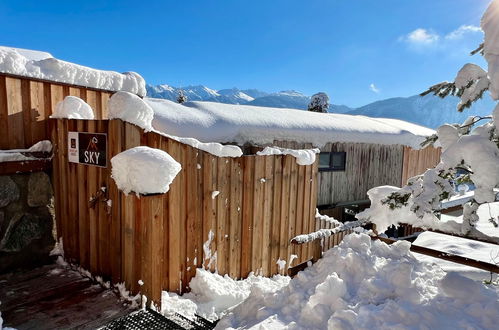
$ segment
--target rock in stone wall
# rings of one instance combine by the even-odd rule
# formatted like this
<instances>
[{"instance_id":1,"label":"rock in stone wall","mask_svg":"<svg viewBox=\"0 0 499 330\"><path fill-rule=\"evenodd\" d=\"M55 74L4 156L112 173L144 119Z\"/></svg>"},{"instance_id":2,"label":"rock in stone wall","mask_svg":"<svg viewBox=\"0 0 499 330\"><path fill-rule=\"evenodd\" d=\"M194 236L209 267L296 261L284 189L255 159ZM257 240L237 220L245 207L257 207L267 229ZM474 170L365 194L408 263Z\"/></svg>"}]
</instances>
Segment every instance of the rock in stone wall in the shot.
<instances>
[{"instance_id":1,"label":"rock in stone wall","mask_svg":"<svg viewBox=\"0 0 499 330\"><path fill-rule=\"evenodd\" d=\"M31 268L51 261L49 254L54 245L53 231L54 225L54 219L50 211L52 207L53 193L50 178L45 172L34 172L0 176L0 274L20 268Z\"/></svg>"}]
</instances>

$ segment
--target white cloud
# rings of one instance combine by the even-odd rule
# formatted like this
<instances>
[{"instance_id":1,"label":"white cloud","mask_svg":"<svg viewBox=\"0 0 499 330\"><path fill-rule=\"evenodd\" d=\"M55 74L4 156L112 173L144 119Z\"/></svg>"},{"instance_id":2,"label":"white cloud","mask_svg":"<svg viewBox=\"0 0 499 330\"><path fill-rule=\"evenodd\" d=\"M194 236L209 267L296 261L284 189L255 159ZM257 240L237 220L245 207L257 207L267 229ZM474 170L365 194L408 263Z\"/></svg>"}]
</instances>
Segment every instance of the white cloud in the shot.
<instances>
[{"instance_id":1,"label":"white cloud","mask_svg":"<svg viewBox=\"0 0 499 330\"><path fill-rule=\"evenodd\" d=\"M436 43L440 38L440 36L432 31L421 28L418 28L405 36L401 39L411 44L418 45L428 45Z\"/></svg>"},{"instance_id":2,"label":"white cloud","mask_svg":"<svg viewBox=\"0 0 499 330\"><path fill-rule=\"evenodd\" d=\"M370 90L376 93L379 93L380 91L380 89L376 87L377 86L373 83L371 83L369 87Z\"/></svg>"},{"instance_id":3,"label":"white cloud","mask_svg":"<svg viewBox=\"0 0 499 330\"><path fill-rule=\"evenodd\" d=\"M483 33L480 27L472 25L461 25L461 26L445 35L441 33L441 35L434 31L429 29L419 28L399 38L399 40L407 43L412 48L416 50L426 50L429 48L434 48L447 49L450 47L455 48L464 41L468 40L469 41L475 42L479 34Z\"/></svg>"},{"instance_id":4,"label":"white cloud","mask_svg":"<svg viewBox=\"0 0 499 330\"><path fill-rule=\"evenodd\" d=\"M461 39L468 33L479 33L483 32L481 28L477 26L471 25L462 25L457 29L449 33L445 36L446 39L455 40Z\"/></svg>"}]
</instances>

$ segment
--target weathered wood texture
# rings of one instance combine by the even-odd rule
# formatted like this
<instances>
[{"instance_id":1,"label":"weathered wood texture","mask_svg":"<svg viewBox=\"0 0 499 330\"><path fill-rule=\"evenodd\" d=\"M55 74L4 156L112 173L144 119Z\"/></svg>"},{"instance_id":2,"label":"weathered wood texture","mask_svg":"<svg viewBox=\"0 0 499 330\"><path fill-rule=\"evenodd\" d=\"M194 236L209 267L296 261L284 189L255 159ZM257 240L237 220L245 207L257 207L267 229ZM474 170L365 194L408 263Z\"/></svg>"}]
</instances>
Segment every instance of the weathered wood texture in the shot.
<instances>
[{"instance_id":1,"label":"weathered wood texture","mask_svg":"<svg viewBox=\"0 0 499 330\"><path fill-rule=\"evenodd\" d=\"M401 181L403 156L403 147L399 145L386 145L359 143L349 143L337 142L327 144L320 150L323 152L346 152L346 167L345 171L320 171L318 183L318 205L329 205L331 204L366 199L366 194L368 190L374 187L382 185L390 185L399 186ZM306 148L310 145L299 144L290 142L276 141L277 145L288 148Z\"/></svg>"},{"instance_id":2,"label":"weathered wood texture","mask_svg":"<svg viewBox=\"0 0 499 330\"><path fill-rule=\"evenodd\" d=\"M95 113L96 119L107 119L107 100L113 92L59 83L8 75L0 73L0 149L19 149L28 148L37 142L49 139L50 134L47 123L47 119L55 110L55 105L69 95L80 97L92 107Z\"/></svg>"},{"instance_id":3,"label":"weathered wood texture","mask_svg":"<svg viewBox=\"0 0 499 330\"><path fill-rule=\"evenodd\" d=\"M441 148L428 147L424 149L420 150L415 150L408 147L404 147L403 158L404 158L403 162L402 181L401 180L402 186L406 184L408 179L416 175L423 174L427 169L435 167L439 163L441 154Z\"/></svg>"},{"instance_id":4,"label":"weathered wood texture","mask_svg":"<svg viewBox=\"0 0 499 330\"><path fill-rule=\"evenodd\" d=\"M317 205L327 205L367 199L367 190L377 186L386 185L401 186L412 176L423 173L426 169L434 167L439 161L441 152L439 148L428 147L421 150L417 150L399 145L385 145L361 143L336 142L327 144L321 148L321 152L346 152L346 171L320 171L318 177L318 198ZM313 147L312 145L287 141L274 141L274 145L286 148L300 149Z\"/></svg>"},{"instance_id":5,"label":"weathered wood texture","mask_svg":"<svg viewBox=\"0 0 499 330\"><path fill-rule=\"evenodd\" d=\"M132 312L112 290L103 288L99 285L75 271L52 264L28 271L0 275L0 299L2 303L0 309L4 327L14 327L18 329L97 329L111 321Z\"/></svg>"},{"instance_id":6,"label":"weathered wood texture","mask_svg":"<svg viewBox=\"0 0 499 330\"><path fill-rule=\"evenodd\" d=\"M161 290L184 292L195 273L196 268L205 267L236 278L246 277L252 271L264 275L286 273L288 265L280 270L276 264L279 259L289 262L292 254L297 254L292 266L310 259L316 251L307 247L290 247L289 240L294 236L308 232L315 227L317 163L309 166L298 166L293 156L245 156L237 158L220 158L155 133L144 133L139 127L117 120L107 121L53 120L53 141L56 141L54 163L56 206L59 236L63 237L66 257L94 273L110 278L115 282L125 281L134 293L140 291L159 304ZM148 195L138 197L133 194L126 196L119 191L110 176L111 164L106 169L71 163L67 161L67 131L108 132L108 161L116 154L128 148L144 145L165 150L183 166L166 194ZM88 201L103 186L107 187L107 198L113 201L110 213L106 211L106 202L98 202L96 208L89 208ZM218 195L212 199L213 191L219 191ZM145 284L140 287L137 280L142 280Z\"/></svg>"}]
</instances>

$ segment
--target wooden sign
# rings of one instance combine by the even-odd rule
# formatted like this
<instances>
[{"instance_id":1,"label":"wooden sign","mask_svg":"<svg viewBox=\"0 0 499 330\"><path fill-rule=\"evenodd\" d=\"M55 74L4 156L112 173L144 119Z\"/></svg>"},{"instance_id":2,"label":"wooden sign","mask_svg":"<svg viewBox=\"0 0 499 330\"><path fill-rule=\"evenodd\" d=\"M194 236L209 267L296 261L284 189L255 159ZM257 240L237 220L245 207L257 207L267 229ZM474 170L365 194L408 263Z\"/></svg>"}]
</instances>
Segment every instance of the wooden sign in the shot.
<instances>
[{"instance_id":1,"label":"wooden sign","mask_svg":"<svg viewBox=\"0 0 499 330\"><path fill-rule=\"evenodd\" d=\"M69 162L77 163L94 166L103 167L107 167L107 134L103 133L70 132L68 132L68 158Z\"/></svg>"}]
</instances>

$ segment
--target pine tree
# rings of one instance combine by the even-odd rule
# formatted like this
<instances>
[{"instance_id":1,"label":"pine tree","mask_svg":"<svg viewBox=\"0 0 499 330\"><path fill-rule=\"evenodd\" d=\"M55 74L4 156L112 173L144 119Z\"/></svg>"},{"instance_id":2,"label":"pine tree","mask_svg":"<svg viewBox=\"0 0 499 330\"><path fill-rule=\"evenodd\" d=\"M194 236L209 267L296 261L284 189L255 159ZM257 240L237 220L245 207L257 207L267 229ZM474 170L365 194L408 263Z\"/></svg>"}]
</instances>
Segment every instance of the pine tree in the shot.
<instances>
[{"instance_id":1,"label":"pine tree","mask_svg":"<svg viewBox=\"0 0 499 330\"><path fill-rule=\"evenodd\" d=\"M310 104L308 106L308 111L318 112L322 113L326 113L328 112L329 104L329 98L327 94L323 92L321 92L314 94L311 98Z\"/></svg>"},{"instance_id":2,"label":"pine tree","mask_svg":"<svg viewBox=\"0 0 499 330\"><path fill-rule=\"evenodd\" d=\"M178 103L181 104L187 101L187 97L184 93L182 89L180 89L178 93L177 100Z\"/></svg>"}]
</instances>

